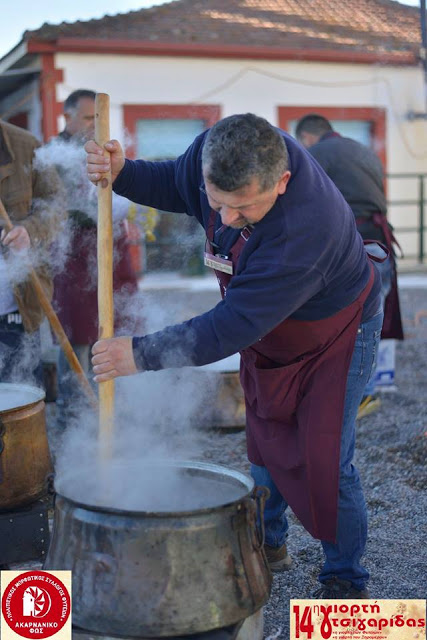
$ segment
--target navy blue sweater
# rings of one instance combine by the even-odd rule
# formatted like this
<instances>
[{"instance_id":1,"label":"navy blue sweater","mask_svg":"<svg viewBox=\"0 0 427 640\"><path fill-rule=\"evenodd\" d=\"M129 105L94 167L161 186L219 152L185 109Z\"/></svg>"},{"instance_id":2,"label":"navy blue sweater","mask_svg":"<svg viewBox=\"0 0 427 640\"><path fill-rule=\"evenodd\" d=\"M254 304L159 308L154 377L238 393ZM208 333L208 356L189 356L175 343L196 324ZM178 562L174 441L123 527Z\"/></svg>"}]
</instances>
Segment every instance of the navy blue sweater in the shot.
<instances>
[{"instance_id":1,"label":"navy blue sweater","mask_svg":"<svg viewBox=\"0 0 427 640\"><path fill-rule=\"evenodd\" d=\"M311 320L329 317L353 302L365 287L369 277L369 264L362 240L356 229L353 213L338 190L313 158L289 136L283 132L289 154L291 176L286 191L261 221L257 223L241 254L237 270L228 288L226 297L211 310L188 321L133 340L134 353L138 368L149 370L190 365L202 365L219 360L255 343L288 317ZM195 216L206 230L211 211L206 196L198 189L203 183L201 155L206 132L198 136L186 152L174 161L154 162L128 160L114 184L115 192L135 202L165 210ZM374 286L365 306L363 320L368 319L378 310L380 282L377 271ZM224 254L237 238L240 230L228 228L217 239ZM221 225L218 213L217 228Z\"/></svg>"}]
</instances>

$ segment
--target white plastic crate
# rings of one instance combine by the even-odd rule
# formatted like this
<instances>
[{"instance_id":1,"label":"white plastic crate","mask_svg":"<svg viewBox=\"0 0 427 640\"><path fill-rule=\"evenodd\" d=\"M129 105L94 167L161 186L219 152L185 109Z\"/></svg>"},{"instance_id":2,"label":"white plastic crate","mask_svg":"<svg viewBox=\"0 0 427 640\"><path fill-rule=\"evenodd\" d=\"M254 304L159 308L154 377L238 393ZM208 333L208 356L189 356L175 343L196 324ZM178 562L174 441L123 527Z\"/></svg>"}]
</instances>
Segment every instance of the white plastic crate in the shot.
<instances>
[{"instance_id":1,"label":"white plastic crate","mask_svg":"<svg viewBox=\"0 0 427 640\"><path fill-rule=\"evenodd\" d=\"M394 387L395 381L395 361L396 341L393 339L388 339L386 340L381 340L379 346L377 362L377 367L374 380L376 387L386 390Z\"/></svg>"}]
</instances>

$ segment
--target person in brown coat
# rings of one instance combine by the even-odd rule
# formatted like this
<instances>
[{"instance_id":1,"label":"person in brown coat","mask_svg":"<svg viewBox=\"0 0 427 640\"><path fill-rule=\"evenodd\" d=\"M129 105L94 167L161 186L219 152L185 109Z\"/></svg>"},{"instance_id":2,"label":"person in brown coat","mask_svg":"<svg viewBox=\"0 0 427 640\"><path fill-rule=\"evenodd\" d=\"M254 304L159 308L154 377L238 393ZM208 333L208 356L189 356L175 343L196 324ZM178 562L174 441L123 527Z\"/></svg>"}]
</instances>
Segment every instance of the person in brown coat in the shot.
<instances>
[{"instance_id":1,"label":"person in brown coat","mask_svg":"<svg viewBox=\"0 0 427 640\"><path fill-rule=\"evenodd\" d=\"M13 381L42 383L40 357L40 341L39 328L43 318L43 312L38 299L28 277L30 260L49 298L53 292L53 282L50 267L50 246L65 216L62 189L57 173L52 167L38 165L34 154L41 144L27 131L0 120L0 198L15 228L7 233L3 222L0 238L0 382Z\"/></svg>"}]
</instances>

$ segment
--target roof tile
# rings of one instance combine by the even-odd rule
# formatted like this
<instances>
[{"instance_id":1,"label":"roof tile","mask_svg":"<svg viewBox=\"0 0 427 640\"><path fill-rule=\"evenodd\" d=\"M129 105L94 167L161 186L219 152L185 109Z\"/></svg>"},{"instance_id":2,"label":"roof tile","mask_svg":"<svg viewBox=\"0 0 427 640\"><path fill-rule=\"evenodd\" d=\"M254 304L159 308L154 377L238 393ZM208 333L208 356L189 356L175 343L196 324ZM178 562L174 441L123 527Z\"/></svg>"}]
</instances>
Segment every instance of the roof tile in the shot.
<instances>
[{"instance_id":1,"label":"roof tile","mask_svg":"<svg viewBox=\"0 0 427 640\"><path fill-rule=\"evenodd\" d=\"M391 0L304 0L177 0L155 7L83 22L63 23L56 25L45 24L37 30L25 32L24 39L55 40L61 37L91 39L111 39L164 42L166 46L175 43L205 43L214 42L218 45L241 45L271 48L324 49L380 53L419 52L420 43L419 10Z\"/></svg>"}]
</instances>

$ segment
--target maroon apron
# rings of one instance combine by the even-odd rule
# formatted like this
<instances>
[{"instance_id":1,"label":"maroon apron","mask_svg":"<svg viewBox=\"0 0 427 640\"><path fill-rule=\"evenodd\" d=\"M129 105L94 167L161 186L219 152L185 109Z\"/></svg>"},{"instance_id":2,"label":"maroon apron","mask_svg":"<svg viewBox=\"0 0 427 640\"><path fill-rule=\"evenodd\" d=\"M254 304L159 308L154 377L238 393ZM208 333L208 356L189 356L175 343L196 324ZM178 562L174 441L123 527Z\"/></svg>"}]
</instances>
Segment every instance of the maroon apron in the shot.
<instances>
[{"instance_id":1,"label":"maroon apron","mask_svg":"<svg viewBox=\"0 0 427 640\"><path fill-rule=\"evenodd\" d=\"M96 262L97 248L97 227L88 228L76 227L73 232L71 241L70 252L62 271L55 276L54 305L60 321L64 328L71 343L76 344L93 344L98 338L97 266ZM120 223L121 234L114 242L114 258L113 281L114 293L125 293L130 296L137 292L137 279L132 267L129 250L129 244L124 223ZM115 327L123 326L129 321L120 305L116 310L115 319Z\"/></svg>"},{"instance_id":2,"label":"maroon apron","mask_svg":"<svg viewBox=\"0 0 427 640\"><path fill-rule=\"evenodd\" d=\"M348 372L364 305L373 284L374 274L372 266L369 282L357 300L333 316L321 320L305 321L288 318L253 345L241 351L241 366L240 377L246 401L248 459L253 463L267 468L280 492L306 529L316 538L334 543L336 537L341 434ZM246 226L229 252L235 274L240 254L252 230ZM223 298L233 275L215 270ZM211 253L214 232L215 212L212 212L207 234Z\"/></svg>"},{"instance_id":3,"label":"maroon apron","mask_svg":"<svg viewBox=\"0 0 427 640\"><path fill-rule=\"evenodd\" d=\"M384 238L384 242L389 252L389 259L392 265L392 272L391 289L385 300L384 307L384 318L381 339L394 339L403 340L404 336L401 315L397 278L397 273L394 249L393 245L397 246L402 253L401 248L384 214L379 212L372 214L371 218L361 217L356 218L357 225L364 223L370 219L374 225L382 231Z\"/></svg>"}]
</instances>

